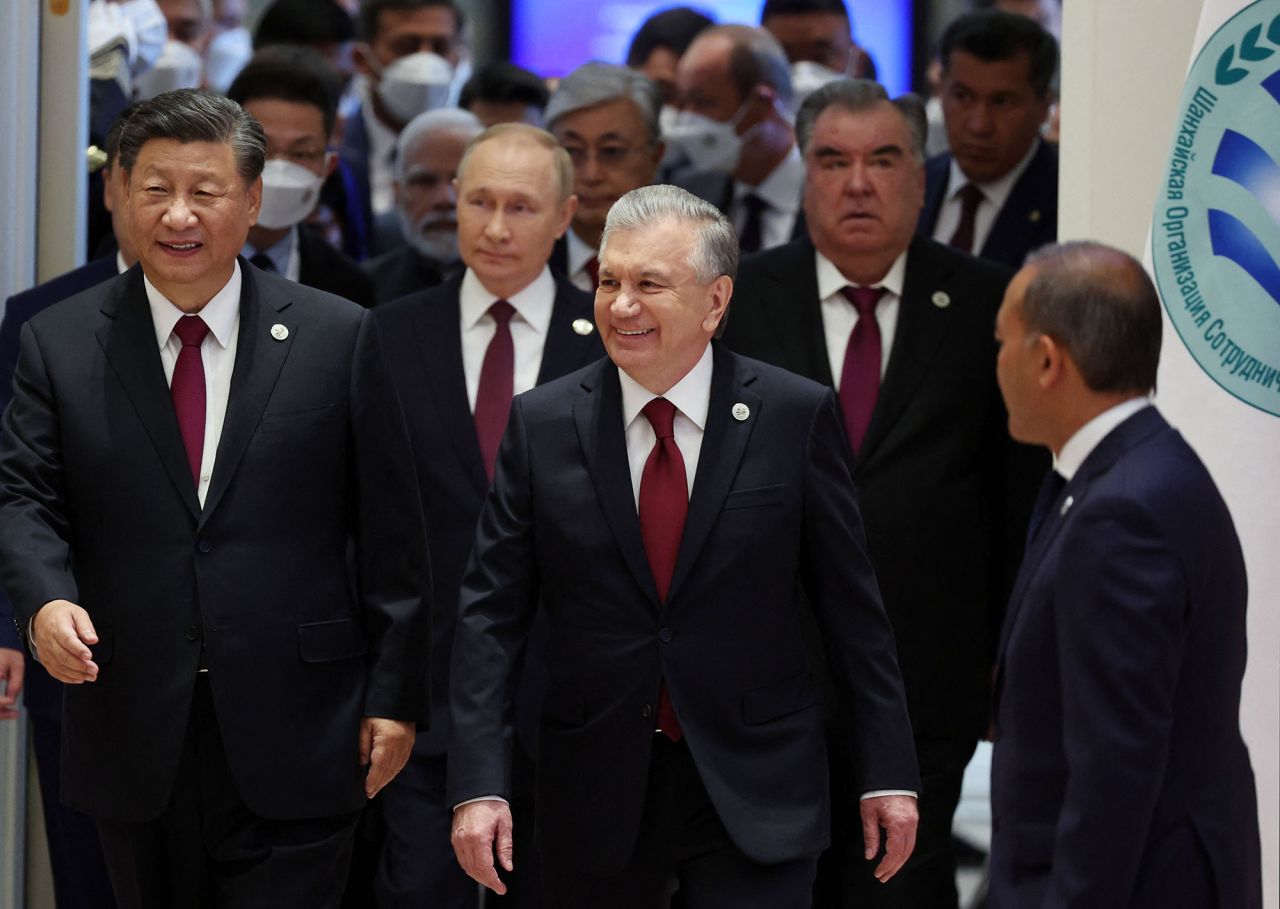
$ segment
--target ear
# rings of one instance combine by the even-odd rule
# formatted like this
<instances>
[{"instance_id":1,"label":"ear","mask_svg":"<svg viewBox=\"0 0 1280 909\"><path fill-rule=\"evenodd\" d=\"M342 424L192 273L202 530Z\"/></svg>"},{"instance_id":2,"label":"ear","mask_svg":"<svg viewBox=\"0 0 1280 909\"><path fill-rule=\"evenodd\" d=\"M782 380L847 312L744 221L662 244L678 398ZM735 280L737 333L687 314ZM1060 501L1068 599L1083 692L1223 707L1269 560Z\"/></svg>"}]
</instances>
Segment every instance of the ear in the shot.
<instances>
[{"instance_id":1,"label":"ear","mask_svg":"<svg viewBox=\"0 0 1280 909\"><path fill-rule=\"evenodd\" d=\"M1049 390L1060 384L1064 378L1068 356L1064 347L1049 335L1041 334L1033 342L1033 353L1037 362L1039 386L1044 390Z\"/></svg>"},{"instance_id":2,"label":"ear","mask_svg":"<svg viewBox=\"0 0 1280 909\"><path fill-rule=\"evenodd\" d=\"M250 220L250 227L256 224L260 209L263 183L262 177L260 175L248 189L248 200Z\"/></svg>"},{"instance_id":3,"label":"ear","mask_svg":"<svg viewBox=\"0 0 1280 909\"><path fill-rule=\"evenodd\" d=\"M722 275L709 285L706 292L709 298L710 307L702 323L702 327L706 332L714 334L725 314L732 294L733 282L728 276Z\"/></svg>"},{"instance_id":4,"label":"ear","mask_svg":"<svg viewBox=\"0 0 1280 909\"><path fill-rule=\"evenodd\" d=\"M569 226L578 207L579 201L576 194L571 194L563 203L559 214L559 218L556 229L556 235L557 239L563 236Z\"/></svg>"}]
</instances>

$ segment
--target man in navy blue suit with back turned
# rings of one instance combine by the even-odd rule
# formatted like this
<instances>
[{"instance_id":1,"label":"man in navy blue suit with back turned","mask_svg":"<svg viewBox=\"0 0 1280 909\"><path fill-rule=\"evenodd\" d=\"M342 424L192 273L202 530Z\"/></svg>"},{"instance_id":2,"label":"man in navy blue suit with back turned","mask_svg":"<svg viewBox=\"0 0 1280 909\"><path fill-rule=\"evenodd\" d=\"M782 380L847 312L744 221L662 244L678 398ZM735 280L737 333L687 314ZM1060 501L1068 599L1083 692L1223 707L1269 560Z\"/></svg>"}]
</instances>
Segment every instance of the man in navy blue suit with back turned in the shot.
<instances>
[{"instance_id":1,"label":"man in navy blue suit with back turned","mask_svg":"<svg viewBox=\"0 0 1280 909\"><path fill-rule=\"evenodd\" d=\"M992 792L993 830L989 909L1214 909L1257 909L1261 904L1260 853L1254 778L1238 725L1241 686L1246 660L1246 578L1242 553L1229 512L1204 465L1150 403L1160 353L1161 309L1154 287L1139 262L1116 250L1093 243L1072 243L1035 252L1010 285L997 320L999 379L1015 439L1049 447L1057 457L1032 517L1027 553L1008 608L997 664Z\"/></svg>"}]
</instances>

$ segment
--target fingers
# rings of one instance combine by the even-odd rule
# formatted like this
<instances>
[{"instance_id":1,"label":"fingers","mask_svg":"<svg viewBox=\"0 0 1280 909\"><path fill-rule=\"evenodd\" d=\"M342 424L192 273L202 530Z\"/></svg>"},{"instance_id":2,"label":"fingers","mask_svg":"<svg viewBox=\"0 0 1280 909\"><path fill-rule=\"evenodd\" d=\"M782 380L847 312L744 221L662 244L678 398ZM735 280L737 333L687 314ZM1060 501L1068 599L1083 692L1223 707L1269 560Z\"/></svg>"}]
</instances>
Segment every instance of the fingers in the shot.
<instances>
[{"instance_id":1,"label":"fingers","mask_svg":"<svg viewBox=\"0 0 1280 909\"><path fill-rule=\"evenodd\" d=\"M869 861L875 857L875 847L879 845L879 831L882 827L886 834L884 855L873 874L882 883L887 882L903 867L914 849L918 823L918 813L915 799L909 796L893 795L863 799L860 808L865 842L867 846L865 854Z\"/></svg>"},{"instance_id":2,"label":"fingers","mask_svg":"<svg viewBox=\"0 0 1280 909\"><path fill-rule=\"evenodd\" d=\"M505 870L509 872L514 870L513 824L509 815L504 819L499 817L496 853L500 863Z\"/></svg>"},{"instance_id":3,"label":"fingers","mask_svg":"<svg viewBox=\"0 0 1280 909\"><path fill-rule=\"evenodd\" d=\"M8 648L0 648L0 682L4 682L4 693L0 695L0 719L9 719L17 715L16 705L23 688L25 669L25 655L19 650Z\"/></svg>"},{"instance_id":4,"label":"fingers","mask_svg":"<svg viewBox=\"0 0 1280 909\"><path fill-rule=\"evenodd\" d=\"M869 861L874 859L879 849L880 837L879 815L873 804L874 800L863 800L860 806L861 821L864 840L864 859Z\"/></svg>"},{"instance_id":5,"label":"fingers","mask_svg":"<svg viewBox=\"0 0 1280 909\"><path fill-rule=\"evenodd\" d=\"M503 868L509 871L513 869L513 826L509 807L502 802L484 801L461 806L454 814L454 828L451 838L455 853L461 867L472 878L500 895L505 894L507 888L498 875L494 862L494 850L496 845Z\"/></svg>"},{"instance_id":6,"label":"fingers","mask_svg":"<svg viewBox=\"0 0 1280 909\"><path fill-rule=\"evenodd\" d=\"M361 766L366 766L370 764L373 735L372 718L365 717L361 719L359 731L359 761Z\"/></svg>"},{"instance_id":7,"label":"fingers","mask_svg":"<svg viewBox=\"0 0 1280 909\"><path fill-rule=\"evenodd\" d=\"M366 797L371 798L397 775L407 762L413 748L415 727L413 723L366 716L361 723L361 747L363 756L367 747L367 759L370 769L366 779ZM365 741L365 730L368 729L369 745Z\"/></svg>"},{"instance_id":8,"label":"fingers","mask_svg":"<svg viewBox=\"0 0 1280 909\"><path fill-rule=\"evenodd\" d=\"M98 643L98 636L88 615L81 607L66 600L56 600L46 604L36 613L33 625L33 634L40 661L53 677L65 683L74 684L97 680L98 669L88 645Z\"/></svg>"},{"instance_id":9,"label":"fingers","mask_svg":"<svg viewBox=\"0 0 1280 909\"><path fill-rule=\"evenodd\" d=\"M915 825L896 824L888 829L885 855L873 873L881 883L888 882L904 865L914 848L915 842Z\"/></svg>"}]
</instances>

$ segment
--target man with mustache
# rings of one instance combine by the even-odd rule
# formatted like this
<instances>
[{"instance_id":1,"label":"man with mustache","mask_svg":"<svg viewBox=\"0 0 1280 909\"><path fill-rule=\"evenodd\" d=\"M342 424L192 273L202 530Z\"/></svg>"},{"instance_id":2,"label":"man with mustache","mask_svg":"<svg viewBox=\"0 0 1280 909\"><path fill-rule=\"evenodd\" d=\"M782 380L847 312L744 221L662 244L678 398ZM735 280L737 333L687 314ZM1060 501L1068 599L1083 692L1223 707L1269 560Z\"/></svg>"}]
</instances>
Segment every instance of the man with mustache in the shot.
<instances>
[{"instance_id":1,"label":"man with mustache","mask_svg":"<svg viewBox=\"0 0 1280 909\"><path fill-rule=\"evenodd\" d=\"M376 284L377 303L382 303L439 284L458 260L455 180L465 147L484 130L478 119L467 111L450 108L429 111L414 118L397 139L394 188L396 213L405 244L362 264Z\"/></svg>"}]
</instances>

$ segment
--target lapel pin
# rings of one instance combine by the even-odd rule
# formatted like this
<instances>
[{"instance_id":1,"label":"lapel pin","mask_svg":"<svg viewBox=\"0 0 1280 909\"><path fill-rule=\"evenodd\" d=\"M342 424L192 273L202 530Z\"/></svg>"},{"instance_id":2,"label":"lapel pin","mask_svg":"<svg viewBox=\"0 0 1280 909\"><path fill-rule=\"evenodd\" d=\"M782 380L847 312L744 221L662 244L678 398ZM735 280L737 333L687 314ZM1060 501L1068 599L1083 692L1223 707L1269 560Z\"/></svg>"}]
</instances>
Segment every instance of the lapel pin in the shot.
<instances>
[{"instance_id":1,"label":"lapel pin","mask_svg":"<svg viewBox=\"0 0 1280 909\"><path fill-rule=\"evenodd\" d=\"M931 298L933 305L940 309L946 309L951 303L951 297L944 291L936 291Z\"/></svg>"},{"instance_id":2,"label":"lapel pin","mask_svg":"<svg viewBox=\"0 0 1280 909\"><path fill-rule=\"evenodd\" d=\"M276 323L270 330L271 336L278 341L282 341L288 338L289 334L288 328L284 324Z\"/></svg>"},{"instance_id":3,"label":"lapel pin","mask_svg":"<svg viewBox=\"0 0 1280 909\"><path fill-rule=\"evenodd\" d=\"M1060 509L1060 517L1064 517L1074 504L1074 498L1071 496L1067 496Z\"/></svg>"},{"instance_id":4,"label":"lapel pin","mask_svg":"<svg viewBox=\"0 0 1280 909\"><path fill-rule=\"evenodd\" d=\"M745 403L737 403L732 406L731 413L734 419L740 422L747 420L750 415L750 409Z\"/></svg>"},{"instance_id":5,"label":"lapel pin","mask_svg":"<svg viewBox=\"0 0 1280 909\"><path fill-rule=\"evenodd\" d=\"M1041 219L1042 216L1040 210L1036 209L1029 212L1029 219L1031 223L1038 223Z\"/></svg>"},{"instance_id":6,"label":"lapel pin","mask_svg":"<svg viewBox=\"0 0 1280 909\"><path fill-rule=\"evenodd\" d=\"M580 318L573 321L572 326L573 331L579 335L584 336L591 334L593 330L593 325L589 320Z\"/></svg>"}]
</instances>

